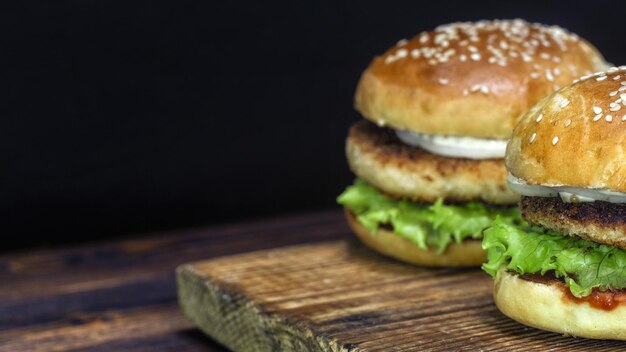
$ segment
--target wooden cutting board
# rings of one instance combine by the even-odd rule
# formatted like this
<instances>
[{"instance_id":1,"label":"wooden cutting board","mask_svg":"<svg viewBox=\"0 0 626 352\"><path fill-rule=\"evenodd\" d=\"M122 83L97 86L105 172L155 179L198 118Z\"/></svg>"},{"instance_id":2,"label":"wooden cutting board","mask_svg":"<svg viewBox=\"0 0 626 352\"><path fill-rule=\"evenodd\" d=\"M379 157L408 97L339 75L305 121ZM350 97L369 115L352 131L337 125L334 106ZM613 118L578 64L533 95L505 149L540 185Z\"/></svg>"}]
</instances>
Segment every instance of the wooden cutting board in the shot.
<instances>
[{"instance_id":1,"label":"wooden cutting board","mask_svg":"<svg viewBox=\"0 0 626 352\"><path fill-rule=\"evenodd\" d=\"M492 280L479 269L432 269L413 267L384 258L355 242L340 241L248 253L179 266L177 273L179 301L185 314L204 332L234 351L471 351L583 351L626 350L626 342L601 341L567 337L526 327L503 316L494 306L491 295Z\"/></svg>"}]
</instances>

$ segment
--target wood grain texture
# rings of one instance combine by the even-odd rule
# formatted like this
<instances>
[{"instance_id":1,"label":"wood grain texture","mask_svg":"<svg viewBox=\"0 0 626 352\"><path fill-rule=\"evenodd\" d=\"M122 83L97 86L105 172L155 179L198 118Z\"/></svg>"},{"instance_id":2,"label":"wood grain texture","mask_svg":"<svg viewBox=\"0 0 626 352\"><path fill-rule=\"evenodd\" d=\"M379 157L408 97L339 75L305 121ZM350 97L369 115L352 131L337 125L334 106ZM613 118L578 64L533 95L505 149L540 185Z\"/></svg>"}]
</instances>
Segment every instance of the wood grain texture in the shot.
<instances>
[{"instance_id":1,"label":"wood grain texture","mask_svg":"<svg viewBox=\"0 0 626 352\"><path fill-rule=\"evenodd\" d=\"M180 266L177 273L179 301L186 315L206 333L235 351L541 351L605 351L626 349L624 342L591 340L567 337L523 326L507 318L497 311L491 297L492 279L478 269L429 269L414 267L384 258L353 241L338 241L236 255Z\"/></svg>"},{"instance_id":2,"label":"wood grain texture","mask_svg":"<svg viewBox=\"0 0 626 352\"><path fill-rule=\"evenodd\" d=\"M337 210L201 229L180 231L138 237L131 239L14 253L0 254L0 351L226 351L223 347L199 332L182 314L176 300L175 268L185 262L256 250L316 241L344 238L350 235L341 211Z\"/></svg>"}]
</instances>

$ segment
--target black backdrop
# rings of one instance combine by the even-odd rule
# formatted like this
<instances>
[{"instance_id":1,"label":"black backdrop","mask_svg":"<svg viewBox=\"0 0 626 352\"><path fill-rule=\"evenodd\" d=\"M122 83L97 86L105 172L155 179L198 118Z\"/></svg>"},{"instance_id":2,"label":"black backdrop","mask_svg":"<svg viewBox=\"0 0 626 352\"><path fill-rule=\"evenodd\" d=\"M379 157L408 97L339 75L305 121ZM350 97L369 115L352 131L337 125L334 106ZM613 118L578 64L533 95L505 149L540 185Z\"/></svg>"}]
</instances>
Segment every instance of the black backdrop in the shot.
<instances>
[{"instance_id":1,"label":"black backdrop","mask_svg":"<svg viewBox=\"0 0 626 352\"><path fill-rule=\"evenodd\" d=\"M440 1L264 2L164 1L20 1L0 11L1 104L0 227L3 243L0 248L90 239L170 228L196 226L332 207L335 197L352 178L344 162L343 139L350 123L360 118L352 109L352 94L361 71L375 55L401 39L443 23L461 20L519 17L565 27L592 41L612 62L626 63L624 6L618 2Z\"/></svg>"}]
</instances>

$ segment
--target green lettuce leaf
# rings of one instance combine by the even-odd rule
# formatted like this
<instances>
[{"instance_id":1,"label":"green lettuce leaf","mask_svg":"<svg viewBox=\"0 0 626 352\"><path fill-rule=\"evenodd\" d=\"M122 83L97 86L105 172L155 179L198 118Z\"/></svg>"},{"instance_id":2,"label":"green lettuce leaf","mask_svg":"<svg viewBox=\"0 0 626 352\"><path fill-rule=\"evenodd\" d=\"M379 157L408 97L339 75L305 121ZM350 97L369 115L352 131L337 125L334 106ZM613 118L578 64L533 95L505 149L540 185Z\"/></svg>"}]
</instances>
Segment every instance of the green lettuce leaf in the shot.
<instances>
[{"instance_id":1,"label":"green lettuce leaf","mask_svg":"<svg viewBox=\"0 0 626 352\"><path fill-rule=\"evenodd\" d=\"M557 277L562 278L574 296L581 297L589 295L594 288L602 290L626 288L626 251L618 248L558 234L540 227L532 227L527 224L513 225L497 219L492 226L484 231L483 247L487 252L488 258L487 263L483 264L483 269L494 278L497 271L502 267L520 274L544 274L549 271L553 271Z\"/></svg>"},{"instance_id":2,"label":"green lettuce leaf","mask_svg":"<svg viewBox=\"0 0 626 352\"><path fill-rule=\"evenodd\" d=\"M466 203L462 205L445 205L441 199L432 204L419 204L406 200L398 200L387 197L370 185L358 178L353 185L348 187L337 199L338 203L348 207L356 216L357 220L371 232L375 234L381 225L391 225L395 234L408 239L424 250L430 247L436 248L439 253L443 252L452 241L459 243L468 238L478 239L482 237L482 230L489 226L499 215L502 222L513 224L522 222L517 208L490 208L480 203Z\"/></svg>"}]
</instances>

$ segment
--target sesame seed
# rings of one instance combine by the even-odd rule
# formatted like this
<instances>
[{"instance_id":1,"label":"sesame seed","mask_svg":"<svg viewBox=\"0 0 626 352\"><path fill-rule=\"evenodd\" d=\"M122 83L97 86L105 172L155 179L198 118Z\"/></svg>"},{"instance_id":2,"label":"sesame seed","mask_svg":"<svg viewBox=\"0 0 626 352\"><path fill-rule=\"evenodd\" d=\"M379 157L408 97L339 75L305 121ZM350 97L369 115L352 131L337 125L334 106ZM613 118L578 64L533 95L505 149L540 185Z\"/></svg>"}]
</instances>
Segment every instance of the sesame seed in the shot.
<instances>
[{"instance_id":1,"label":"sesame seed","mask_svg":"<svg viewBox=\"0 0 626 352\"><path fill-rule=\"evenodd\" d=\"M558 143L559 139L559 137L555 136L552 140L552 145L556 145Z\"/></svg>"},{"instance_id":2,"label":"sesame seed","mask_svg":"<svg viewBox=\"0 0 626 352\"><path fill-rule=\"evenodd\" d=\"M529 143L532 144L536 138L536 133L532 133L532 134L529 140Z\"/></svg>"},{"instance_id":3,"label":"sesame seed","mask_svg":"<svg viewBox=\"0 0 626 352\"><path fill-rule=\"evenodd\" d=\"M568 119L564 121L564 126L566 127L570 126L572 121L570 120L572 119Z\"/></svg>"},{"instance_id":4,"label":"sesame seed","mask_svg":"<svg viewBox=\"0 0 626 352\"><path fill-rule=\"evenodd\" d=\"M562 58L552 53L560 49L563 52L568 50L572 42L579 41L576 36L558 27L531 24L521 20L495 20L470 23L456 23L437 27L433 32L422 32L413 40L401 39L396 43L397 47L391 54L384 58L384 63L389 64L407 57L417 59L424 57L424 61L433 66L454 60L454 55L459 55L458 61L480 61L484 58L488 63L505 67L509 64L509 60L518 60L533 63L540 57L547 60L540 66L536 65L529 74L534 78L544 77L552 82L555 89L559 88L554 84L557 76L563 75L566 71L560 67L550 67L549 72L545 73L547 68L545 64L562 63ZM417 41L421 43L419 48L409 47L410 43ZM489 92L489 88L480 86L477 91L484 92ZM583 50L585 44L581 42L576 44ZM479 47L481 41L486 41L484 47ZM573 65L568 63L569 75ZM459 52L463 46L467 48L464 52ZM578 70L571 75L578 76Z\"/></svg>"},{"instance_id":5,"label":"sesame seed","mask_svg":"<svg viewBox=\"0 0 626 352\"><path fill-rule=\"evenodd\" d=\"M480 89L481 93L486 94L490 93L488 92L490 91L488 86L487 85L483 85Z\"/></svg>"},{"instance_id":6,"label":"sesame seed","mask_svg":"<svg viewBox=\"0 0 626 352\"><path fill-rule=\"evenodd\" d=\"M612 97L618 94L618 93L617 89L616 91L613 91L609 93L609 96Z\"/></svg>"},{"instance_id":7,"label":"sesame seed","mask_svg":"<svg viewBox=\"0 0 626 352\"><path fill-rule=\"evenodd\" d=\"M602 112L602 108L598 107L599 106L594 106L593 109L594 113L599 114Z\"/></svg>"},{"instance_id":8,"label":"sesame seed","mask_svg":"<svg viewBox=\"0 0 626 352\"><path fill-rule=\"evenodd\" d=\"M562 108L566 107L570 102L568 99L565 99L561 101L559 105Z\"/></svg>"},{"instance_id":9,"label":"sesame seed","mask_svg":"<svg viewBox=\"0 0 626 352\"><path fill-rule=\"evenodd\" d=\"M543 114L541 114L536 118L536 122L540 122L542 120L543 116Z\"/></svg>"},{"instance_id":10,"label":"sesame seed","mask_svg":"<svg viewBox=\"0 0 626 352\"><path fill-rule=\"evenodd\" d=\"M440 78L439 81L440 84L442 85L446 85L450 82L449 81L448 79Z\"/></svg>"},{"instance_id":11,"label":"sesame seed","mask_svg":"<svg viewBox=\"0 0 626 352\"><path fill-rule=\"evenodd\" d=\"M597 121L601 119L602 118L602 114L601 113L596 115L595 115L593 119L593 121Z\"/></svg>"},{"instance_id":12,"label":"sesame seed","mask_svg":"<svg viewBox=\"0 0 626 352\"><path fill-rule=\"evenodd\" d=\"M481 85L477 84L475 85L474 85L470 88L470 92L476 92L480 90L481 89Z\"/></svg>"},{"instance_id":13,"label":"sesame seed","mask_svg":"<svg viewBox=\"0 0 626 352\"><path fill-rule=\"evenodd\" d=\"M625 114L622 118L622 121L626 121L626 116Z\"/></svg>"},{"instance_id":14,"label":"sesame seed","mask_svg":"<svg viewBox=\"0 0 626 352\"><path fill-rule=\"evenodd\" d=\"M626 81L623 81L619 83L623 86L626 86Z\"/></svg>"},{"instance_id":15,"label":"sesame seed","mask_svg":"<svg viewBox=\"0 0 626 352\"><path fill-rule=\"evenodd\" d=\"M605 119L607 122L611 122L612 120L612 115L607 115L606 114Z\"/></svg>"},{"instance_id":16,"label":"sesame seed","mask_svg":"<svg viewBox=\"0 0 626 352\"><path fill-rule=\"evenodd\" d=\"M613 77L613 80L619 80L621 77L621 75L617 75Z\"/></svg>"},{"instance_id":17,"label":"sesame seed","mask_svg":"<svg viewBox=\"0 0 626 352\"><path fill-rule=\"evenodd\" d=\"M626 101L626 95L625 93L621 93L623 94L620 94L620 99L623 99L621 100Z\"/></svg>"},{"instance_id":18,"label":"sesame seed","mask_svg":"<svg viewBox=\"0 0 626 352\"><path fill-rule=\"evenodd\" d=\"M622 86L617 90L621 92L622 91L626 90L626 86Z\"/></svg>"},{"instance_id":19,"label":"sesame seed","mask_svg":"<svg viewBox=\"0 0 626 352\"><path fill-rule=\"evenodd\" d=\"M615 103L611 103L610 106L610 111L617 111L621 109L621 106L620 105Z\"/></svg>"},{"instance_id":20,"label":"sesame seed","mask_svg":"<svg viewBox=\"0 0 626 352\"><path fill-rule=\"evenodd\" d=\"M597 77L596 80L597 81L602 81L606 79L608 77L606 76L599 76L601 77Z\"/></svg>"}]
</instances>

